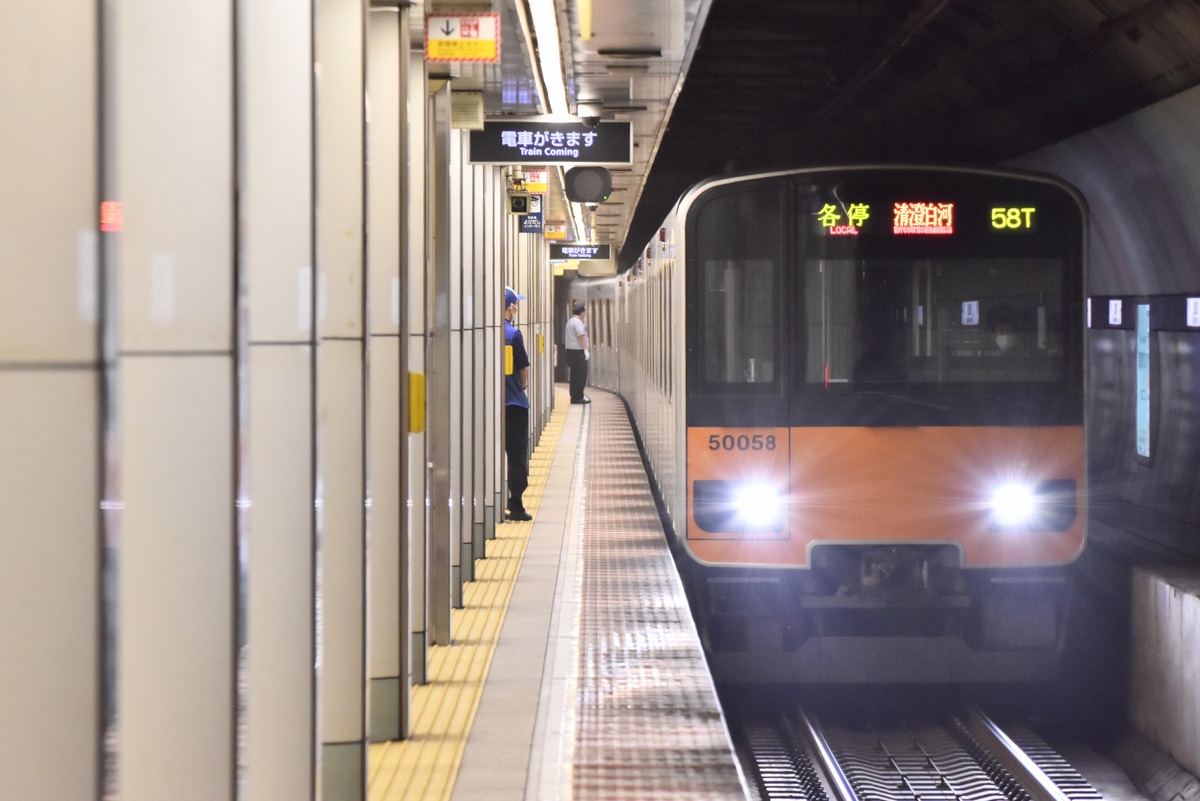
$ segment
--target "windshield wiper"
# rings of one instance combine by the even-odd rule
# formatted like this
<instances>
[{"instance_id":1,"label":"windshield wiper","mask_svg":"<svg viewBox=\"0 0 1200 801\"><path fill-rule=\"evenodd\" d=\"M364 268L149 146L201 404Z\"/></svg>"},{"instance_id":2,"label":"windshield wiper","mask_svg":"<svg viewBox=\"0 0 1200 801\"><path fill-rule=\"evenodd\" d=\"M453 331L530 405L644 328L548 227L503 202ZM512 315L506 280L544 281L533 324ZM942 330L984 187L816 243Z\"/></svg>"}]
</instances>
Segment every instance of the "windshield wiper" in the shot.
<instances>
[{"instance_id":1,"label":"windshield wiper","mask_svg":"<svg viewBox=\"0 0 1200 801\"><path fill-rule=\"evenodd\" d=\"M944 412L949 412L951 408L926 402L895 394L877 391L867 391L862 394L877 395L933 409Z\"/></svg>"},{"instance_id":2,"label":"windshield wiper","mask_svg":"<svg viewBox=\"0 0 1200 801\"><path fill-rule=\"evenodd\" d=\"M975 390L966 390L963 394L968 394L984 398L990 401L1001 403L1023 409L1036 411L1040 409L1039 405L1028 403L1023 403L1011 397L1000 396L990 393L986 393Z\"/></svg>"}]
</instances>

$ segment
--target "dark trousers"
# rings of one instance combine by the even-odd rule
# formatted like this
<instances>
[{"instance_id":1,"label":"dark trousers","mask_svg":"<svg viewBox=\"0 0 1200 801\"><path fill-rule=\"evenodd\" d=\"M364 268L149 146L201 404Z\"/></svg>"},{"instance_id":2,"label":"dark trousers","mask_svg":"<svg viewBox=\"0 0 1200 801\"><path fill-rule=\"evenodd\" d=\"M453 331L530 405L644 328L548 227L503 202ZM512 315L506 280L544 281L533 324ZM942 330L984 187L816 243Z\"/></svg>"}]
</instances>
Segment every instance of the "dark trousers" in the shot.
<instances>
[{"instance_id":1,"label":"dark trousers","mask_svg":"<svg viewBox=\"0 0 1200 801\"><path fill-rule=\"evenodd\" d=\"M510 512L525 512L522 496L528 485L528 470L529 412L527 408L515 405L505 405L505 448L508 466L507 481L509 499L507 507Z\"/></svg>"},{"instance_id":2,"label":"dark trousers","mask_svg":"<svg viewBox=\"0 0 1200 801\"><path fill-rule=\"evenodd\" d=\"M588 372L588 361L584 355L584 351L580 349L565 349L566 362L570 370L569 384L570 392L570 398L572 402L581 402L584 398L584 388L587 384Z\"/></svg>"}]
</instances>

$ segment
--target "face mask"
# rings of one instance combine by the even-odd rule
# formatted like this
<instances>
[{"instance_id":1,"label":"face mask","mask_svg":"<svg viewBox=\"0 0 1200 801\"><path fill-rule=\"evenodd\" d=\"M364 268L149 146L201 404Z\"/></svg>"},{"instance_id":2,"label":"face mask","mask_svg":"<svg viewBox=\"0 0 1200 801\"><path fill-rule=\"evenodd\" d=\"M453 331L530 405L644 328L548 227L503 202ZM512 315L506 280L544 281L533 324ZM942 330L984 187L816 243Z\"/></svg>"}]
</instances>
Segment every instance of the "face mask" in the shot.
<instances>
[{"instance_id":1,"label":"face mask","mask_svg":"<svg viewBox=\"0 0 1200 801\"><path fill-rule=\"evenodd\" d=\"M1015 343L1015 336L1012 334L1007 334L1003 333L995 335L995 341L998 347L1003 350L1009 350Z\"/></svg>"}]
</instances>

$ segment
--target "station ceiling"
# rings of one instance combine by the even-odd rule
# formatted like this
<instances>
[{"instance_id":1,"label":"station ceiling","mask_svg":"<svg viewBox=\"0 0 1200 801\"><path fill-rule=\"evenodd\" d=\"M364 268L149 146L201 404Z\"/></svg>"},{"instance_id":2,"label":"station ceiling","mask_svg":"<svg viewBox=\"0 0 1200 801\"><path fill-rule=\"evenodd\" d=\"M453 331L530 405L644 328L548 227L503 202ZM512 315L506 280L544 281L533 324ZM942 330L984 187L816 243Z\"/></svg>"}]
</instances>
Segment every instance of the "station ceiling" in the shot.
<instances>
[{"instance_id":1,"label":"station ceiling","mask_svg":"<svg viewBox=\"0 0 1200 801\"><path fill-rule=\"evenodd\" d=\"M556 0L562 58L572 110L579 101L600 102L605 120L631 120L635 137L634 164L615 172L613 197L584 218L585 234L619 249L619 269L628 269L683 191L700 179L723 172L857 162L992 164L1009 159L1123 116L1200 83L1200 0ZM518 103L512 87L533 79L535 43L524 52L524 68L514 63L488 81L487 116L538 114L536 91L525 92L528 105ZM515 35L536 0L496 0Z\"/></svg>"}]
</instances>

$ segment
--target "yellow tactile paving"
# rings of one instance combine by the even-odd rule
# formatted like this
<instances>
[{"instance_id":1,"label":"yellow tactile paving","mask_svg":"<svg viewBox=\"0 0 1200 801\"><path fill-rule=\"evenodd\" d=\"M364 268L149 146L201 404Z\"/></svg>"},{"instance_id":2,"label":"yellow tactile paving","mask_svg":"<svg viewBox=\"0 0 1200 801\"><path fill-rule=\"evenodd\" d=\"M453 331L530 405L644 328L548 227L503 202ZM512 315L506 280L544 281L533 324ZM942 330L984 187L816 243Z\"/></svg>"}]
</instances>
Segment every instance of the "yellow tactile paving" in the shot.
<instances>
[{"instance_id":1,"label":"yellow tactile paving","mask_svg":"<svg viewBox=\"0 0 1200 801\"><path fill-rule=\"evenodd\" d=\"M478 561L475 581L464 584L464 608L452 610L452 645L429 648L429 683L413 688L412 735L408 740L372 745L369 751L369 801L437 801L450 797L499 634L532 527L532 522L508 523L498 526L496 538L487 543L487 558ZM555 410L530 460L529 486L524 494L525 505L535 517L569 408L566 392L557 392Z\"/></svg>"}]
</instances>

